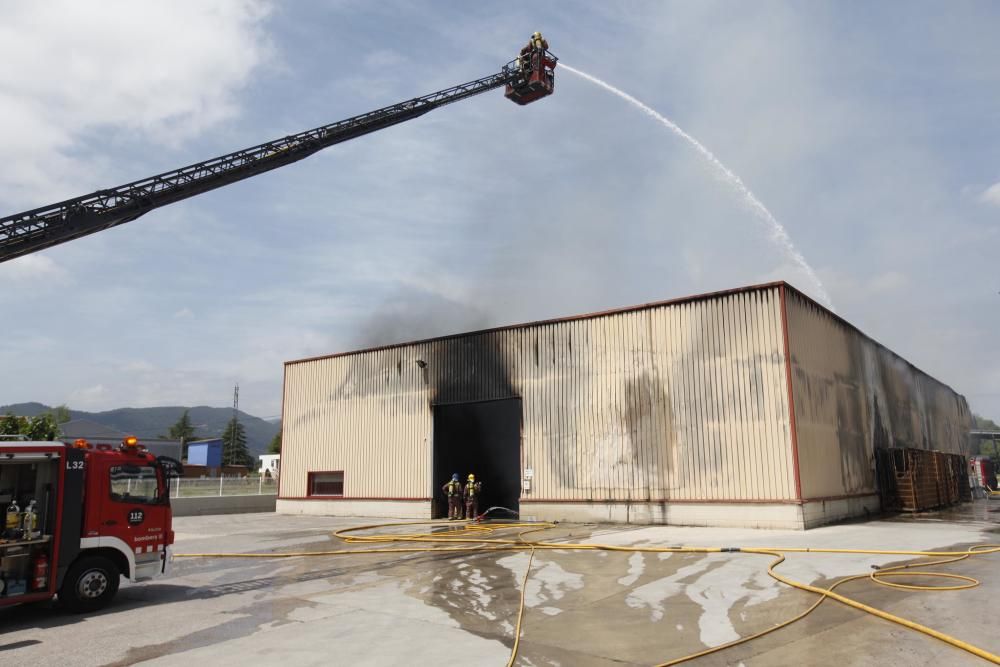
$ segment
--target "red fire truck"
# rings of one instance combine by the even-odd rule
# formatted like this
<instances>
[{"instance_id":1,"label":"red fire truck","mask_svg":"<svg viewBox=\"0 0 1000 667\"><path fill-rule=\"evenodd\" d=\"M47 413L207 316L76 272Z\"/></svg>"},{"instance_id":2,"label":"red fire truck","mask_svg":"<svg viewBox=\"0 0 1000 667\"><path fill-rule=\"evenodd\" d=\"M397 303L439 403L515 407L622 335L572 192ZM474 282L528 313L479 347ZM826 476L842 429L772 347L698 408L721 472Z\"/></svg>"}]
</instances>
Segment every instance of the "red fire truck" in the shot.
<instances>
[{"instance_id":1,"label":"red fire truck","mask_svg":"<svg viewBox=\"0 0 1000 667\"><path fill-rule=\"evenodd\" d=\"M989 457L983 456L974 456L969 459L969 470L970 484L976 497L989 497L989 491L996 490L997 486L997 478L993 463Z\"/></svg>"},{"instance_id":2,"label":"red fire truck","mask_svg":"<svg viewBox=\"0 0 1000 667\"><path fill-rule=\"evenodd\" d=\"M0 511L6 510L0 542L0 606L43 600L57 596L61 604L73 611L91 611L105 606L114 598L123 576L134 582L167 573L173 536L168 480L180 473L180 463L165 457L154 457L131 436L117 447L92 445L80 439L71 445L60 442L0 441Z\"/></svg>"},{"instance_id":3,"label":"red fire truck","mask_svg":"<svg viewBox=\"0 0 1000 667\"><path fill-rule=\"evenodd\" d=\"M7 510L0 540L0 606L57 597L72 610L92 610L108 604L117 591L121 575L135 581L166 572L172 538L168 479L181 471L179 462L148 454L131 437L118 448L91 447L87 442L13 442L0 440L0 511ZM155 209L301 160L324 148L420 117L432 110L502 87L507 98L522 106L553 93L557 58L543 45L530 46L498 72L476 80L145 179L10 216L0 217L0 263L131 221Z\"/></svg>"}]
</instances>

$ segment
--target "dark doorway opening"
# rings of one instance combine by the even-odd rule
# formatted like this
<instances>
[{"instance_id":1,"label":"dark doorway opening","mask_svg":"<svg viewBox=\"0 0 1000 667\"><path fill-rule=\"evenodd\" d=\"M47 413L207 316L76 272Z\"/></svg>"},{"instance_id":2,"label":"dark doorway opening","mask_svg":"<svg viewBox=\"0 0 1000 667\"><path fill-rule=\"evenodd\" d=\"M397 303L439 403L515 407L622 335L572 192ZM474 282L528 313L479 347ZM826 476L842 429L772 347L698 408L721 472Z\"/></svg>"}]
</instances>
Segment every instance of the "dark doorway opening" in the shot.
<instances>
[{"instance_id":1,"label":"dark doorway opening","mask_svg":"<svg viewBox=\"0 0 1000 667\"><path fill-rule=\"evenodd\" d=\"M520 398L489 401L435 405L434 410L433 437L434 498L433 517L440 518L447 517L447 500L440 489L457 472L464 484L469 473L474 473L483 484L479 507L480 514L493 506L501 506L519 512L521 404Z\"/></svg>"}]
</instances>

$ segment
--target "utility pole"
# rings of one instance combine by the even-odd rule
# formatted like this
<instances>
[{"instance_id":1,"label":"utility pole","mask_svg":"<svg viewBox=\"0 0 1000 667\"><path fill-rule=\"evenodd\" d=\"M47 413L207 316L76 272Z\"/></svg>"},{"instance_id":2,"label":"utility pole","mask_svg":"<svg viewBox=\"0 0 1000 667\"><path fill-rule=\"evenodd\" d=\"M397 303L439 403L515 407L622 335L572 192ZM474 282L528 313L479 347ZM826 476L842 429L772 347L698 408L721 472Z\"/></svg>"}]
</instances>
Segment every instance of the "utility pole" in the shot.
<instances>
[{"instance_id":1,"label":"utility pole","mask_svg":"<svg viewBox=\"0 0 1000 667\"><path fill-rule=\"evenodd\" d=\"M223 463L227 465L234 465L231 457L232 457L235 451L237 435L237 427L238 421L237 416L238 412L239 390L238 382L234 387L233 412L232 418L230 442L230 460Z\"/></svg>"}]
</instances>

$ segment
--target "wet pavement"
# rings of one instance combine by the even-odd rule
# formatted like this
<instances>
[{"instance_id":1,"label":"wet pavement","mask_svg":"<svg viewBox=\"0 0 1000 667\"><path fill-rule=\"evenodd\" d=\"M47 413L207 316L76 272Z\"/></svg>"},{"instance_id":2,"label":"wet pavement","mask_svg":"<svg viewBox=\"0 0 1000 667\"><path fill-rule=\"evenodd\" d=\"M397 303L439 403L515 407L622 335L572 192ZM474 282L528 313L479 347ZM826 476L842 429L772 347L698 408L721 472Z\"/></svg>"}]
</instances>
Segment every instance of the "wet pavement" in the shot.
<instances>
[{"instance_id":1,"label":"wet pavement","mask_svg":"<svg viewBox=\"0 0 1000 667\"><path fill-rule=\"evenodd\" d=\"M83 665L281 664L286 665L505 665L510 654L528 552L381 554L283 559L179 559L170 578L123 587L113 608L90 616L71 616L43 604L0 610L0 664ZM525 613L517 664L534 666L651 665L760 631L803 611L816 600L812 594L788 588L766 575L770 556L750 554L635 553L559 550L536 551L525 593ZM1000 542L1000 501L978 501L953 511L797 531L562 524L532 538L620 545L778 546L921 550ZM802 621L757 640L690 663L699 665L870 664L893 665L973 665L984 661L935 640L829 600ZM863 580L845 584L837 592L952 635L995 653L1000 652L995 613L1000 595L1000 553L934 568L978 578L983 585L970 590L932 593L891 589ZM257 514L178 518L175 523L178 552L318 551L345 548L331 531L378 520ZM844 576L871 572L871 566L903 562L899 556L792 554L778 571L801 582L825 586ZM375 545L348 545L351 550Z\"/></svg>"}]
</instances>

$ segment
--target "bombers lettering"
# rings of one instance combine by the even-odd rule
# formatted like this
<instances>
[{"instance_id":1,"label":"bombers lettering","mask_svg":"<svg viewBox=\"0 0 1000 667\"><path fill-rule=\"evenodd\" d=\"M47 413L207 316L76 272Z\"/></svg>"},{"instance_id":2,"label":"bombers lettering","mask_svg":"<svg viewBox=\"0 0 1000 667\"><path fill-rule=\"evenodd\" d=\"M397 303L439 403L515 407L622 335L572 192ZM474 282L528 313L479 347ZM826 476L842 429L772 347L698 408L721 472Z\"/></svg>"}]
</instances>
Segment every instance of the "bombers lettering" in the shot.
<instances>
[{"instance_id":1,"label":"bombers lettering","mask_svg":"<svg viewBox=\"0 0 1000 667\"><path fill-rule=\"evenodd\" d=\"M150 541L154 541L158 539L162 539L162 535L148 535L146 536L137 536L133 538L134 543L135 542Z\"/></svg>"}]
</instances>

